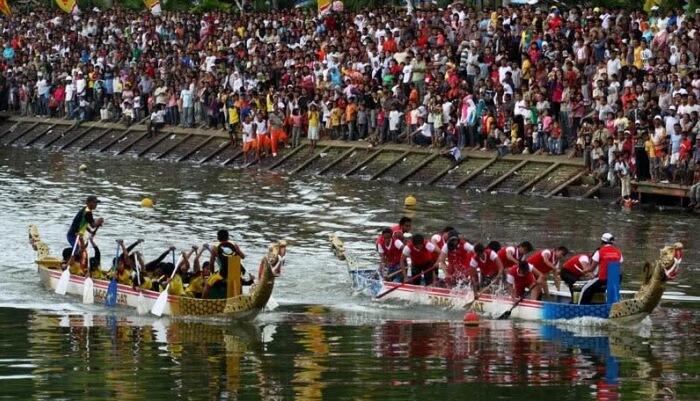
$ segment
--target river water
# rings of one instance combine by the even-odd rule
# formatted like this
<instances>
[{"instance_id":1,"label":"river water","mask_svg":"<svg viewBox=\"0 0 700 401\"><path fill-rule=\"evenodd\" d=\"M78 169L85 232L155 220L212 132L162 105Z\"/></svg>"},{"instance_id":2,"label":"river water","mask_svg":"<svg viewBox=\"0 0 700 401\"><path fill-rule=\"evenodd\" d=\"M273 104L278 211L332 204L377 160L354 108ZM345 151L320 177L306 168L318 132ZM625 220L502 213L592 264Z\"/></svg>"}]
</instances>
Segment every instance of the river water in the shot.
<instances>
[{"instance_id":1,"label":"river water","mask_svg":"<svg viewBox=\"0 0 700 401\"><path fill-rule=\"evenodd\" d=\"M640 327L621 329L599 325L508 322L484 322L477 328L463 327L459 313L373 302L350 292L346 267L330 254L326 237L335 232L347 241L348 248L370 264L372 242L378 231L408 213L414 216L414 232L432 233L446 224L457 226L467 237L510 243L528 239L537 247L566 245L575 252L594 249L602 232L613 231L625 255L625 288L634 289L643 260L653 260L662 244L681 240L686 247L682 276L667 289L692 296L700 295L696 273L700 268L700 219L684 214L626 212L593 202L468 193L452 190L395 186L378 182L364 182L151 161L0 148L0 243L5 251L0 264L0 399L302 399L539 399L543 400L632 399L698 399L700 392L699 305L691 302L665 303ZM253 261L257 261L270 241L285 238L290 244L285 271L276 284L274 298L281 305L250 324L238 325L216 321L175 321L149 318L121 308L111 312L98 305L84 306L72 298L60 297L40 286L26 238L26 226L34 222L56 255L64 245L66 228L87 194L96 194L103 200L96 213L107 220L97 239L103 254L110 256L116 237L129 241L144 237L147 257L154 257L172 243L181 248L212 241L218 228L228 228ZM418 198L418 209L406 212L401 204L409 191ZM147 195L158 202L154 210L141 209L138 202ZM83 174L77 170L82 162L89 167Z\"/></svg>"}]
</instances>

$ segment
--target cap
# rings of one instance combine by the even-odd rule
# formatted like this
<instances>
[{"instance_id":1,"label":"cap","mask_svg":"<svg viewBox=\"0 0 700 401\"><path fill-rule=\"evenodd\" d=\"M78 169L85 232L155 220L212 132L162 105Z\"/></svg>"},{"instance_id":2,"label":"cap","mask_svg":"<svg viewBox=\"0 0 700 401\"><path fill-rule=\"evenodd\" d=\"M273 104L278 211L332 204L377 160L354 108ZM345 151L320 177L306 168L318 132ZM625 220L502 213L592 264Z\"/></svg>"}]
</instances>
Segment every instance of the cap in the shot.
<instances>
[{"instance_id":1,"label":"cap","mask_svg":"<svg viewBox=\"0 0 700 401\"><path fill-rule=\"evenodd\" d=\"M610 233L604 233L601 237L601 241L604 243L608 244L613 242L615 240L614 236Z\"/></svg>"},{"instance_id":2,"label":"cap","mask_svg":"<svg viewBox=\"0 0 700 401\"><path fill-rule=\"evenodd\" d=\"M86 202L86 203L90 202L101 203L101 202L95 195L91 195L87 197Z\"/></svg>"}]
</instances>

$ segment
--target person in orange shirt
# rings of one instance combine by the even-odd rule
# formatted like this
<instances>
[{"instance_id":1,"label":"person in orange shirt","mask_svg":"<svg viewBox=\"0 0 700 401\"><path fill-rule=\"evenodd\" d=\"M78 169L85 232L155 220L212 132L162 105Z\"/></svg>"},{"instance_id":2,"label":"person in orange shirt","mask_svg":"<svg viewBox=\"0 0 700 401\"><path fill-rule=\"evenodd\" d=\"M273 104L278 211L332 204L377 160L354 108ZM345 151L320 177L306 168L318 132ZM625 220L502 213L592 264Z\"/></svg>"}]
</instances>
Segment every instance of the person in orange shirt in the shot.
<instances>
[{"instance_id":1,"label":"person in orange shirt","mask_svg":"<svg viewBox=\"0 0 700 401\"><path fill-rule=\"evenodd\" d=\"M351 96L349 99L349 103L345 110L345 117L347 125L347 135L344 135L344 139L353 141L357 139L357 118L358 108L357 103L355 97Z\"/></svg>"}]
</instances>

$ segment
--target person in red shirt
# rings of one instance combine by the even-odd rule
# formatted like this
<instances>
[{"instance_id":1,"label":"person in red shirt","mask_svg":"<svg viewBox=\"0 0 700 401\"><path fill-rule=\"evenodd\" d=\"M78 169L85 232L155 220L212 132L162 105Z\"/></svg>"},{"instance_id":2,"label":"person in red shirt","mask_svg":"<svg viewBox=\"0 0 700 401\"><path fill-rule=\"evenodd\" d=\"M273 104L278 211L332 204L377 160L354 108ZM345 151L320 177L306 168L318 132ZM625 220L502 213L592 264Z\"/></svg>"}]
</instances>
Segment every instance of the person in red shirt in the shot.
<instances>
[{"instance_id":1,"label":"person in red shirt","mask_svg":"<svg viewBox=\"0 0 700 401\"><path fill-rule=\"evenodd\" d=\"M475 270L478 268L481 274L481 280L480 287L483 288L487 286L492 282L502 276L503 272L503 264L498 256L496 251L485 247L483 244L479 243L474 246L473 255L470 262L470 267Z\"/></svg>"},{"instance_id":2,"label":"person in red shirt","mask_svg":"<svg viewBox=\"0 0 700 401\"><path fill-rule=\"evenodd\" d=\"M684 130L681 134L682 136L679 147L679 159L677 164L677 168L673 171L673 181L677 181L677 176L679 171L686 171L687 169L688 163L692 149L692 144L688 136L688 132Z\"/></svg>"},{"instance_id":3,"label":"person in red shirt","mask_svg":"<svg viewBox=\"0 0 700 401\"><path fill-rule=\"evenodd\" d=\"M456 230L452 229L445 235L446 239L440 249L440 253L437 264L445 272L445 283L448 288L452 288L461 283L469 282L473 290L476 292L478 281L478 276L475 268L470 268L470 263L474 247L468 242L461 238Z\"/></svg>"},{"instance_id":4,"label":"person in red shirt","mask_svg":"<svg viewBox=\"0 0 700 401\"><path fill-rule=\"evenodd\" d=\"M575 282L581 280L581 278L591 271L590 266L590 255L586 253L579 253L581 254L576 254L569 258L563 265L560 274L562 280L566 283L570 290L571 296L573 301L574 291L573 286Z\"/></svg>"},{"instance_id":5,"label":"person in red shirt","mask_svg":"<svg viewBox=\"0 0 700 401\"><path fill-rule=\"evenodd\" d=\"M528 258L527 262L533 266L540 274L539 279L540 279L540 283L545 294L548 294L548 287L546 281L548 274L553 270L557 276L559 272L558 263L568 252L568 248L561 246L553 249L545 249L536 251L533 255Z\"/></svg>"},{"instance_id":6,"label":"person in red shirt","mask_svg":"<svg viewBox=\"0 0 700 401\"><path fill-rule=\"evenodd\" d=\"M615 239L613 235L609 233L604 233L601 238L601 247L595 252L591 258L591 265L590 270L597 272L596 277L588 281L583 287L579 301L579 304L590 304L593 296L596 292L600 292L606 288L608 276L608 265L611 263L623 263L623 256L620 250L612 244Z\"/></svg>"},{"instance_id":7,"label":"person in red shirt","mask_svg":"<svg viewBox=\"0 0 700 401\"><path fill-rule=\"evenodd\" d=\"M538 299L541 291L541 286L538 278L539 272L531 267L531 265L524 261L520 261L518 265L511 266L508 271L506 278L506 280L512 287L512 291L511 295L513 300L518 300L527 296L531 299Z\"/></svg>"},{"instance_id":8,"label":"person in red shirt","mask_svg":"<svg viewBox=\"0 0 700 401\"><path fill-rule=\"evenodd\" d=\"M393 225L391 228L392 232L400 232L404 234L409 233L411 232L412 226L412 219L404 216L399 220L398 224Z\"/></svg>"},{"instance_id":9,"label":"person in red shirt","mask_svg":"<svg viewBox=\"0 0 700 401\"><path fill-rule=\"evenodd\" d=\"M380 255L380 272L385 280L403 282L403 277L400 270L400 262L402 250L404 245L400 238L403 235L399 232L392 232L391 228L385 228L376 242L377 250Z\"/></svg>"},{"instance_id":10,"label":"person in red shirt","mask_svg":"<svg viewBox=\"0 0 700 401\"><path fill-rule=\"evenodd\" d=\"M400 268L404 277L404 282L414 282L418 277L422 275L424 279L424 285L432 285L434 280L434 267L437 261L439 255L439 251L435 245L430 242L425 240L422 234L415 234L408 243L404 246L400 262ZM406 272L407 260L410 256L411 262L411 277L409 280Z\"/></svg>"},{"instance_id":11,"label":"person in red shirt","mask_svg":"<svg viewBox=\"0 0 700 401\"><path fill-rule=\"evenodd\" d=\"M503 247L498 250L498 255L503 265L505 270L507 270L513 266L517 266L522 258L528 253L532 252L533 248L532 244L528 241L524 241L517 245Z\"/></svg>"}]
</instances>

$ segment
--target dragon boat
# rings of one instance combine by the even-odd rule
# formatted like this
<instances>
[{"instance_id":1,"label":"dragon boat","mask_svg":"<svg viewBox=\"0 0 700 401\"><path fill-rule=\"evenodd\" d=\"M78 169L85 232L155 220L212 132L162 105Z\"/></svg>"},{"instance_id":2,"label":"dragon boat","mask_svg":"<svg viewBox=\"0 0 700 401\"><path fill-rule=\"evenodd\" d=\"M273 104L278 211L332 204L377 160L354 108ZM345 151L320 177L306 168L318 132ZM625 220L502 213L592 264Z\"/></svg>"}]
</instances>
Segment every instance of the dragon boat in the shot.
<instances>
[{"instance_id":1,"label":"dragon boat","mask_svg":"<svg viewBox=\"0 0 700 401\"><path fill-rule=\"evenodd\" d=\"M281 262L284 255L280 252L281 242L276 242L269 246L267 254L263 257L260 266L262 274L247 294L241 294L221 299L205 299L182 296L168 295L167 303L161 314L173 316L207 316L220 317L236 320L252 320L262 311L267 304L272 294L275 280L273 269ZM41 281L47 289L55 290L57 286L62 273L62 259L51 255L48 245L42 241L36 226L30 225L28 231L30 244L36 252L37 271ZM117 289L116 304L128 307L150 310L158 299L160 292L136 289L130 286L118 284ZM85 277L71 274L66 293L77 296L82 297ZM106 299L109 280L92 279L93 283L93 292L95 303Z\"/></svg>"},{"instance_id":2,"label":"dragon boat","mask_svg":"<svg viewBox=\"0 0 700 401\"><path fill-rule=\"evenodd\" d=\"M658 259L652 263L645 263L643 267L642 285L629 299L620 299L619 283L611 278L620 276L615 271L620 265L609 264L609 278L606 292L597 294L594 298L594 304L584 305L571 302L571 298L559 292L544 296L542 300L533 300L529 299L513 300L507 291L481 294L476 300L471 289L454 289L384 281L376 269L362 268L356 259L347 253L343 241L333 235L330 238L331 249L338 258L347 262L353 291L366 293L376 300L396 300L448 309L463 309L469 307L481 315L492 318L500 316L510 310L510 317L526 320L547 320L570 319L586 317L609 319L622 324L631 324L638 323L650 314L658 305L664 293L667 281L675 277L682 258L683 244L677 243L661 247ZM574 292L574 302L581 294Z\"/></svg>"}]
</instances>

